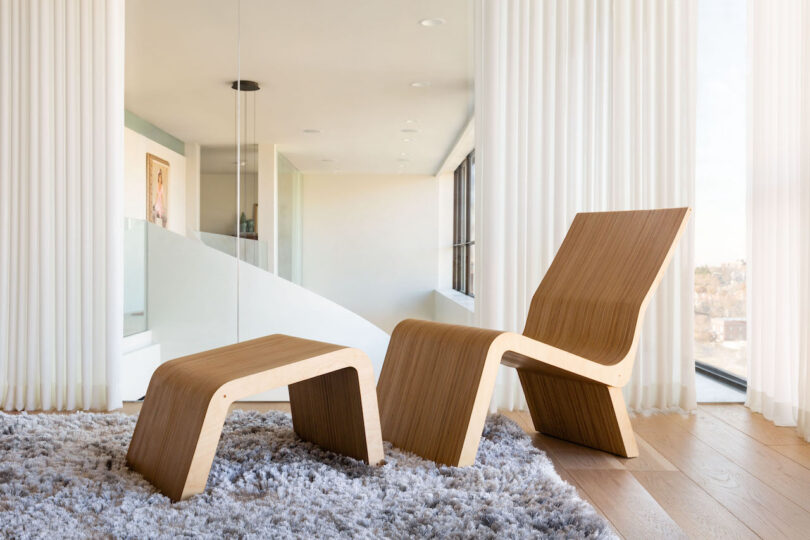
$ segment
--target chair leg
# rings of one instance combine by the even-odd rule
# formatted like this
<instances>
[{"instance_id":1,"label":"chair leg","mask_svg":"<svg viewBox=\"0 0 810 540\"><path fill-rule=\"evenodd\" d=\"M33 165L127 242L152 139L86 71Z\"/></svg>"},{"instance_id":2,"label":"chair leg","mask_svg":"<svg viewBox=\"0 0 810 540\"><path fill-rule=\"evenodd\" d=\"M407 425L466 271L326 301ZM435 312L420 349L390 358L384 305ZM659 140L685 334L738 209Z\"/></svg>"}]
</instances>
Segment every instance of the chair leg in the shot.
<instances>
[{"instance_id":1,"label":"chair leg","mask_svg":"<svg viewBox=\"0 0 810 540\"><path fill-rule=\"evenodd\" d=\"M522 369L517 369L535 427L538 432L629 458L638 456L638 449L621 389L581 379L568 378Z\"/></svg>"},{"instance_id":2,"label":"chair leg","mask_svg":"<svg viewBox=\"0 0 810 540\"><path fill-rule=\"evenodd\" d=\"M377 388L384 439L398 447L439 463L456 466L466 466L474 463L488 408L500 359L490 352L491 344L502 333L493 331L421 321L401 322L393 332Z\"/></svg>"},{"instance_id":3,"label":"chair leg","mask_svg":"<svg viewBox=\"0 0 810 540\"><path fill-rule=\"evenodd\" d=\"M361 374L354 368L345 368L289 385L290 401L294 430L300 437L330 450L362 460L374 466L384 459L376 392L373 375L370 368Z\"/></svg>"},{"instance_id":4,"label":"chair leg","mask_svg":"<svg viewBox=\"0 0 810 540\"><path fill-rule=\"evenodd\" d=\"M141 410L127 454L127 463L172 500L178 501L204 491L226 415L232 399L222 395L213 395L213 392L193 391L182 385L170 373L166 376L159 370L154 374Z\"/></svg>"}]
</instances>

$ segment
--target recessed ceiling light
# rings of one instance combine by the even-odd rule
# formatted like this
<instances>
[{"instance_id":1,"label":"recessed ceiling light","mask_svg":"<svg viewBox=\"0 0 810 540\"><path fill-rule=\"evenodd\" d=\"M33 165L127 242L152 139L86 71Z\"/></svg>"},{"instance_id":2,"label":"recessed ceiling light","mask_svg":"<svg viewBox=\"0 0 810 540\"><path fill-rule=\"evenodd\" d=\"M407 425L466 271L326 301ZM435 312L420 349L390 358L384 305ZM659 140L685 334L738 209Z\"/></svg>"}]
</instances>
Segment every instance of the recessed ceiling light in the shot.
<instances>
[{"instance_id":1,"label":"recessed ceiling light","mask_svg":"<svg viewBox=\"0 0 810 540\"><path fill-rule=\"evenodd\" d=\"M401 132L406 133L418 133L419 130L414 128L405 128L401 130Z\"/></svg>"},{"instance_id":2,"label":"recessed ceiling light","mask_svg":"<svg viewBox=\"0 0 810 540\"><path fill-rule=\"evenodd\" d=\"M408 143L412 142L412 139L408 138L404 138L401 142Z\"/></svg>"},{"instance_id":3,"label":"recessed ceiling light","mask_svg":"<svg viewBox=\"0 0 810 540\"><path fill-rule=\"evenodd\" d=\"M445 24L445 20L441 18L433 18L429 19L424 19L420 21L420 25L427 27L432 27L439 26Z\"/></svg>"},{"instance_id":4,"label":"recessed ceiling light","mask_svg":"<svg viewBox=\"0 0 810 540\"><path fill-rule=\"evenodd\" d=\"M304 133L312 134L316 134L321 133L321 130L317 129L308 128L303 130Z\"/></svg>"},{"instance_id":5,"label":"recessed ceiling light","mask_svg":"<svg viewBox=\"0 0 810 540\"><path fill-rule=\"evenodd\" d=\"M428 87L432 84L428 81L415 81L410 84L411 87L420 88Z\"/></svg>"},{"instance_id":6,"label":"recessed ceiling light","mask_svg":"<svg viewBox=\"0 0 810 540\"><path fill-rule=\"evenodd\" d=\"M401 151L400 156L404 157L408 155L407 154L406 152L402 152Z\"/></svg>"},{"instance_id":7,"label":"recessed ceiling light","mask_svg":"<svg viewBox=\"0 0 810 540\"><path fill-rule=\"evenodd\" d=\"M405 124L414 124L417 122L413 121L415 120L409 119L405 121Z\"/></svg>"}]
</instances>

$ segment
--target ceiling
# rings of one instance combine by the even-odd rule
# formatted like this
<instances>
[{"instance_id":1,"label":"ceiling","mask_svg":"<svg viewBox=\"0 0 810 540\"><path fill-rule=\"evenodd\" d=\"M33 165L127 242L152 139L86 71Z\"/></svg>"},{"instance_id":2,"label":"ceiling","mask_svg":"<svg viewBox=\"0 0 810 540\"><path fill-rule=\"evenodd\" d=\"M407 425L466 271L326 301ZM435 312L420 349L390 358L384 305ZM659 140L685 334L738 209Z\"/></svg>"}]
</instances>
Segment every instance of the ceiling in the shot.
<instances>
[{"instance_id":1,"label":"ceiling","mask_svg":"<svg viewBox=\"0 0 810 540\"><path fill-rule=\"evenodd\" d=\"M471 119L473 104L472 1L463 0L241 0L241 79L257 80L263 89L255 93L255 140L274 144L303 172L327 172L436 174ZM237 78L237 0L128 0L126 4L126 108L184 141L210 145L233 145L235 140L235 92L229 84ZM419 21L441 18L445 24L424 27ZM412 82L428 82L429 86L413 87Z\"/></svg>"}]
</instances>

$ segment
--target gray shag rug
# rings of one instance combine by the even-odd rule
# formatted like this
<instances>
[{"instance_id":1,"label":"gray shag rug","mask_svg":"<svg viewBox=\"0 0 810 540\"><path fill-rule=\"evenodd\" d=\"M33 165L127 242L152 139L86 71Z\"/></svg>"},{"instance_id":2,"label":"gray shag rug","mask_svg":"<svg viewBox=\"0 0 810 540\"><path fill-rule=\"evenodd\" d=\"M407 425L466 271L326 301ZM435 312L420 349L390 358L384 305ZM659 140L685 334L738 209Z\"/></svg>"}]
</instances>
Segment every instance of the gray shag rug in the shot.
<instances>
[{"instance_id":1,"label":"gray shag rug","mask_svg":"<svg viewBox=\"0 0 810 540\"><path fill-rule=\"evenodd\" d=\"M504 537L614 538L609 525L558 476L549 460L516 424L500 415L488 418L474 467L460 468L440 466L385 444L386 463L378 468L322 449L295 436L289 414L278 412L263 413L234 411L226 421L205 492L175 505L125 465L126 450L137 419L134 415L81 413L58 415L0 413L0 536L11 538L120 537L124 538L177 537L329 538Z\"/></svg>"}]
</instances>

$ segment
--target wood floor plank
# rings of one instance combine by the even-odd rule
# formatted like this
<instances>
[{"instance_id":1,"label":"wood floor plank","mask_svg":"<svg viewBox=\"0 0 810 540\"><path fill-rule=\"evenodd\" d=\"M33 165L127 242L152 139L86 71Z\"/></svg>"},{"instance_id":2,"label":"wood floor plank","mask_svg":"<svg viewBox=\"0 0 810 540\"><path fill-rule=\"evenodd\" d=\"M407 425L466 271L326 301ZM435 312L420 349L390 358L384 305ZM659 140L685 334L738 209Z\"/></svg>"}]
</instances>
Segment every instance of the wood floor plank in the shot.
<instances>
[{"instance_id":1,"label":"wood floor plank","mask_svg":"<svg viewBox=\"0 0 810 540\"><path fill-rule=\"evenodd\" d=\"M129 415L139 414L141 409L143 402L137 401L139 402L124 402L122 408L114 412L120 412L124 414Z\"/></svg>"},{"instance_id":2,"label":"wood floor plank","mask_svg":"<svg viewBox=\"0 0 810 540\"><path fill-rule=\"evenodd\" d=\"M764 538L797 538L806 539L810 526L810 514L803 509L684 429L665 415L658 415L653 417L639 417L634 420L634 428L684 474L720 503L758 535Z\"/></svg>"},{"instance_id":3,"label":"wood floor plank","mask_svg":"<svg viewBox=\"0 0 810 540\"><path fill-rule=\"evenodd\" d=\"M809 469L810 469L810 443L803 445L781 445L771 446L772 449L791 459L795 462Z\"/></svg>"},{"instance_id":4,"label":"wood floor plank","mask_svg":"<svg viewBox=\"0 0 810 540\"><path fill-rule=\"evenodd\" d=\"M627 539L673 538L687 538L686 534L628 470L607 470L579 469L569 471L576 481L590 496L620 533ZM621 497L617 497L616 493L622 493Z\"/></svg>"},{"instance_id":5,"label":"wood floor plank","mask_svg":"<svg viewBox=\"0 0 810 540\"><path fill-rule=\"evenodd\" d=\"M738 404L700 404L699 409L707 412L717 417L764 444L769 445L780 445L807 444L800 436L794 427L788 427L776 426L762 415Z\"/></svg>"},{"instance_id":6,"label":"wood floor plank","mask_svg":"<svg viewBox=\"0 0 810 540\"><path fill-rule=\"evenodd\" d=\"M634 471L633 475L656 500L672 519L692 538L733 539L753 539L758 538L752 531L718 502L680 471Z\"/></svg>"},{"instance_id":7,"label":"wood floor plank","mask_svg":"<svg viewBox=\"0 0 810 540\"><path fill-rule=\"evenodd\" d=\"M636 471L675 471L679 470L644 439L640 435L636 434L636 438L639 450L639 457L630 459L619 459L627 470Z\"/></svg>"},{"instance_id":8,"label":"wood floor plank","mask_svg":"<svg viewBox=\"0 0 810 540\"><path fill-rule=\"evenodd\" d=\"M686 417L679 415L671 415L670 420L689 432L722 455L726 457L806 510L810 513L810 470L766 445L747 435L702 409L695 414Z\"/></svg>"}]
</instances>

